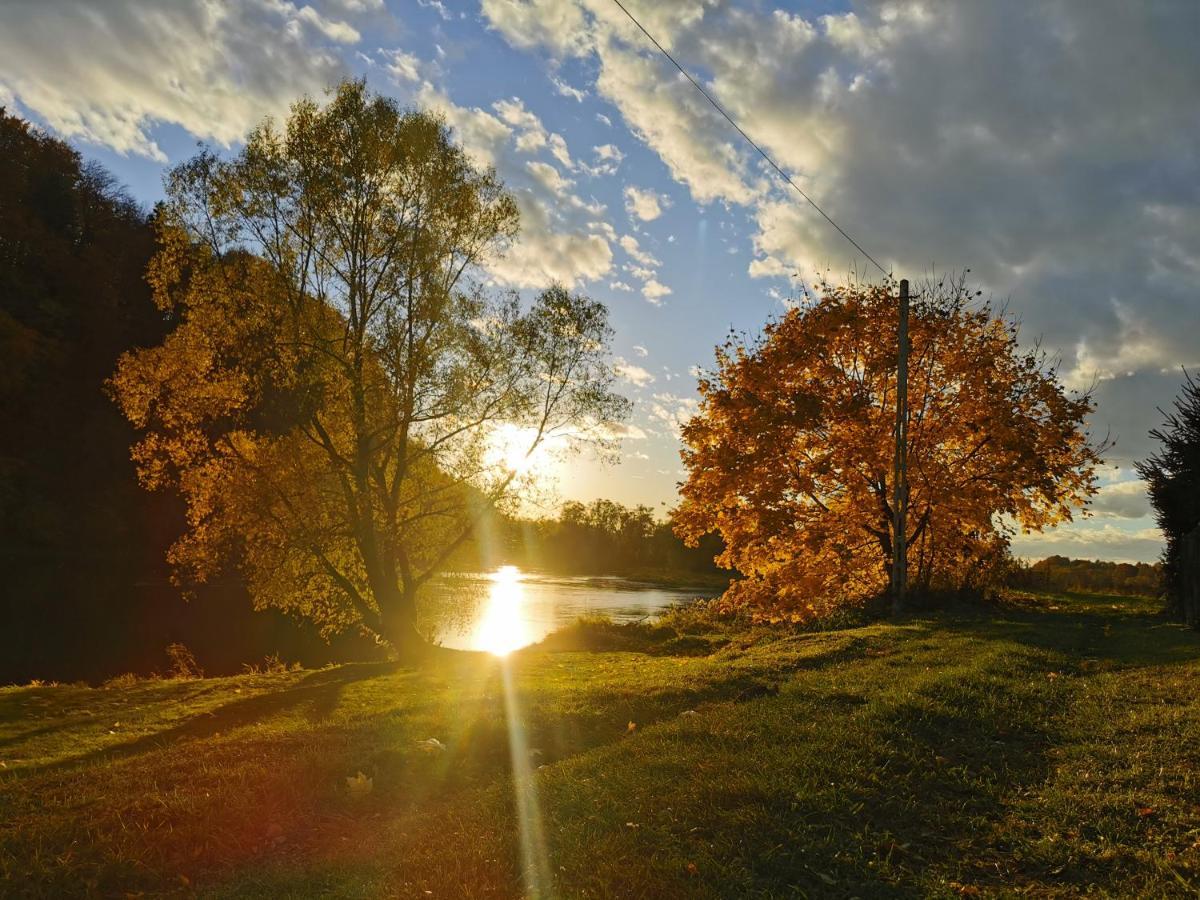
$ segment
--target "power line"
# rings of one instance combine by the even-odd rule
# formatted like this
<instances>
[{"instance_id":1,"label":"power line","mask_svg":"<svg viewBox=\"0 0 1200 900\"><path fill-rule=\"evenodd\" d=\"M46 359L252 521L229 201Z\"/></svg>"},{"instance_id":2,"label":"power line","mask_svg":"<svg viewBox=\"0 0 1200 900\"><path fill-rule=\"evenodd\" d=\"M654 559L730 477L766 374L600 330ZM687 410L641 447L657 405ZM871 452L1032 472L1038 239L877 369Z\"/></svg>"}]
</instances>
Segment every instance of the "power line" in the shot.
<instances>
[{"instance_id":1,"label":"power line","mask_svg":"<svg viewBox=\"0 0 1200 900\"><path fill-rule=\"evenodd\" d=\"M637 27L675 67L708 101L720 114L766 161L793 189L835 229L868 260L873 264L886 276L892 274L877 261L849 234L820 207L771 157L765 150L749 136L702 85L695 80L680 64L629 11L620 0L612 0Z\"/></svg>"}]
</instances>

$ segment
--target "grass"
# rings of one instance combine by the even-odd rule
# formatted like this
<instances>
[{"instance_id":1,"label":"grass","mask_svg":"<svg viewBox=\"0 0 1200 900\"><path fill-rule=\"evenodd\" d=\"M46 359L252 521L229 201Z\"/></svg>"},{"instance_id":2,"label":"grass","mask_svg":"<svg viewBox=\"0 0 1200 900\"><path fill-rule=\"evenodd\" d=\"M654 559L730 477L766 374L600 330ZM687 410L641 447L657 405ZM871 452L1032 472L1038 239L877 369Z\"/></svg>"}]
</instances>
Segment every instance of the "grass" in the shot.
<instances>
[{"instance_id":1,"label":"grass","mask_svg":"<svg viewBox=\"0 0 1200 900\"><path fill-rule=\"evenodd\" d=\"M371 664L192 681L151 681L107 687L35 686L0 689L0 892L3 896L422 897L518 897L533 883L545 897L1012 896L1193 896L1200 888L1200 637L1156 619L1150 600L1070 596L987 611L968 610L804 636L760 629L715 634L696 625L614 626L590 621L502 663L472 654L450 654L420 672ZM524 851L518 809L530 825Z\"/></svg>"}]
</instances>

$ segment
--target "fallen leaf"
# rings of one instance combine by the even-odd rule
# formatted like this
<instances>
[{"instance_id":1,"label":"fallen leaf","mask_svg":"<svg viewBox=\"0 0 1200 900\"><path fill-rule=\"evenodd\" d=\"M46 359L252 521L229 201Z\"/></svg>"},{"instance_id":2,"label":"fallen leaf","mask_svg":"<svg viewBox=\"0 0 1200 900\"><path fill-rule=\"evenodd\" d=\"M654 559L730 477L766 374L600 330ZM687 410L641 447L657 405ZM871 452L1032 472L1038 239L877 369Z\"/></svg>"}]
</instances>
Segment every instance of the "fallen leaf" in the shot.
<instances>
[{"instance_id":1,"label":"fallen leaf","mask_svg":"<svg viewBox=\"0 0 1200 900\"><path fill-rule=\"evenodd\" d=\"M438 752L445 749L445 745L434 736L428 739L417 741L417 745L428 752Z\"/></svg>"},{"instance_id":2,"label":"fallen leaf","mask_svg":"<svg viewBox=\"0 0 1200 900\"><path fill-rule=\"evenodd\" d=\"M693 709L689 709L680 713L681 717L690 717L698 715L697 711Z\"/></svg>"},{"instance_id":3,"label":"fallen leaf","mask_svg":"<svg viewBox=\"0 0 1200 900\"><path fill-rule=\"evenodd\" d=\"M627 734L631 734L635 732L637 728L637 724L631 720L627 726Z\"/></svg>"},{"instance_id":4,"label":"fallen leaf","mask_svg":"<svg viewBox=\"0 0 1200 900\"><path fill-rule=\"evenodd\" d=\"M1137 815L1140 817L1147 817L1155 815L1156 811L1154 808L1148 807L1142 807L1137 809Z\"/></svg>"},{"instance_id":5,"label":"fallen leaf","mask_svg":"<svg viewBox=\"0 0 1200 900\"><path fill-rule=\"evenodd\" d=\"M357 799L370 794L373 789L373 778L366 776L360 771L354 776L347 777L346 780L348 792L351 797Z\"/></svg>"}]
</instances>

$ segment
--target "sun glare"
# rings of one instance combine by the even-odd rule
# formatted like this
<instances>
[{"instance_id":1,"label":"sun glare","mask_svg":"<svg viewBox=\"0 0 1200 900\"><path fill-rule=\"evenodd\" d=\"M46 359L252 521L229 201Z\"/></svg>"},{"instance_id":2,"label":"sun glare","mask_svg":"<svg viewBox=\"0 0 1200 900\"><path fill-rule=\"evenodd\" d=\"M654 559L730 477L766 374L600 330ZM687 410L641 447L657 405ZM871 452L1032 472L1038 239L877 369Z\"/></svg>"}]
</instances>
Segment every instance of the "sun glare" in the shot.
<instances>
[{"instance_id":1,"label":"sun glare","mask_svg":"<svg viewBox=\"0 0 1200 900\"><path fill-rule=\"evenodd\" d=\"M490 584L486 607L476 627L471 643L474 648L485 651L497 656L504 656L532 642L533 636L528 623L522 613L525 597L521 572L514 566L503 566L490 576Z\"/></svg>"},{"instance_id":2,"label":"sun glare","mask_svg":"<svg viewBox=\"0 0 1200 900\"><path fill-rule=\"evenodd\" d=\"M546 437L530 451L537 437L536 429L505 423L495 428L488 437L487 462L519 476L545 477L551 474L556 461L553 451L554 437Z\"/></svg>"}]
</instances>

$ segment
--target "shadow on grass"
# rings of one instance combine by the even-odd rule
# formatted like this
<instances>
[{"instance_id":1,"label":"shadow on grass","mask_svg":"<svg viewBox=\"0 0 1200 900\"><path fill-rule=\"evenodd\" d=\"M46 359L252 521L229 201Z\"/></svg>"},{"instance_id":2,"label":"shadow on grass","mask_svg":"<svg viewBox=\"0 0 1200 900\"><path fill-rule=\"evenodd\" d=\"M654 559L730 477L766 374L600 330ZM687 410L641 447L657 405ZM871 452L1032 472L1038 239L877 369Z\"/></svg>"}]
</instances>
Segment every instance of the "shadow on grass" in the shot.
<instances>
[{"instance_id":1,"label":"shadow on grass","mask_svg":"<svg viewBox=\"0 0 1200 900\"><path fill-rule=\"evenodd\" d=\"M1066 594L1036 606L1012 604L999 608L980 608L973 613L954 614L936 619L930 626L941 630L965 632L982 637L1006 639L1029 647L1064 654L1067 668L1080 668L1081 663L1100 662L1107 668L1130 668L1179 664L1200 658L1200 633L1169 621L1156 610L1154 601L1117 596Z\"/></svg>"},{"instance_id":2,"label":"shadow on grass","mask_svg":"<svg viewBox=\"0 0 1200 900\"><path fill-rule=\"evenodd\" d=\"M344 688L351 683L377 677L395 671L395 665L388 663L360 663L311 672L293 685L279 690L270 690L242 699L235 700L209 711L202 712L175 725L114 746L109 746L86 754L31 767L27 772L43 772L88 765L99 761L120 759L162 749L183 741L198 740L262 721L305 705L309 723L319 723L328 718L336 708ZM182 692L173 702L184 703L214 689L210 687L189 693Z\"/></svg>"}]
</instances>

